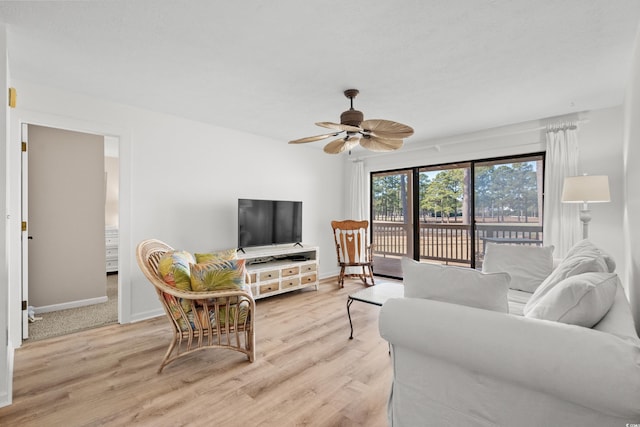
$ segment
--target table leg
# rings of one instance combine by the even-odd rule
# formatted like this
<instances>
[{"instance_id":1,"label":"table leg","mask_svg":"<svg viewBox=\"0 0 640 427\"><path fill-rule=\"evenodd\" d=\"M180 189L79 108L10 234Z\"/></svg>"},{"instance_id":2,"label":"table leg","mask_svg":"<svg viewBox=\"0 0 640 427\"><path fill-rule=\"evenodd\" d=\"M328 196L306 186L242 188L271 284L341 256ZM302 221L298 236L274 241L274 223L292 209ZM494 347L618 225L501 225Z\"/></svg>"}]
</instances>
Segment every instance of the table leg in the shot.
<instances>
[{"instance_id":1,"label":"table leg","mask_svg":"<svg viewBox=\"0 0 640 427\"><path fill-rule=\"evenodd\" d=\"M351 331L349 339L353 339L353 329L352 320L350 314L350 307L354 300L350 298L348 298L347 305L347 311L350 325L350 329Z\"/></svg>"}]
</instances>

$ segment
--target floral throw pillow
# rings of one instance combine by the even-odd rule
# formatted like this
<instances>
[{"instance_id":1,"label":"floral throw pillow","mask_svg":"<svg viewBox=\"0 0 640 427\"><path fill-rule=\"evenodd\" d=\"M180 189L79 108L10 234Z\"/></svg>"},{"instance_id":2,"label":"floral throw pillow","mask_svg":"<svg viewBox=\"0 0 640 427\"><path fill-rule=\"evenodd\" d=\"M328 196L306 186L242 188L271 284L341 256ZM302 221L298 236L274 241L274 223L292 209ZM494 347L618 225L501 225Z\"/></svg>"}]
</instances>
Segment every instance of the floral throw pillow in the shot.
<instances>
[{"instance_id":1,"label":"floral throw pillow","mask_svg":"<svg viewBox=\"0 0 640 427\"><path fill-rule=\"evenodd\" d=\"M237 259L237 253L235 249L226 250L203 254L197 253L193 254L195 255L196 263L198 264L210 262L232 260Z\"/></svg>"},{"instance_id":2,"label":"floral throw pillow","mask_svg":"<svg viewBox=\"0 0 640 427\"><path fill-rule=\"evenodd\" d=\"M220 260L197 264L191 264L190 267L192 290L202 292L220 290L226 290L243 289L245 284L245 260Z\"/></svg>"},{"instance_id":3,"label":"floral throw pillow","mask_svg":"<svg viewBox=\"0 0 640 427\"><path fill-rule=\"evenodd\" d=\"M166 283L179 289L187 291L191 291L190 266L195 260L192 254L186 251L169 251L163 255L159 262L158 267L159 272Z\"/></svg>"},{"instance_id":4,"label":"floral throw pillow","mask_svg":"<svg viewBox=\"0 0 640 427\"><path fill-rule=\"evenodd\" d=\"M164 281L169 285L185 291L191 291L190 266L195 260L192 254L186 251L169 251L163 255L158 264L158 270ZM179 314L174 303L179 302L182 306L183 310L188 314L191 310L191 305L189 301L180 299L166 294L164 298L171 297L169 303L175 319Z\"/></svg>"}]
</instances>

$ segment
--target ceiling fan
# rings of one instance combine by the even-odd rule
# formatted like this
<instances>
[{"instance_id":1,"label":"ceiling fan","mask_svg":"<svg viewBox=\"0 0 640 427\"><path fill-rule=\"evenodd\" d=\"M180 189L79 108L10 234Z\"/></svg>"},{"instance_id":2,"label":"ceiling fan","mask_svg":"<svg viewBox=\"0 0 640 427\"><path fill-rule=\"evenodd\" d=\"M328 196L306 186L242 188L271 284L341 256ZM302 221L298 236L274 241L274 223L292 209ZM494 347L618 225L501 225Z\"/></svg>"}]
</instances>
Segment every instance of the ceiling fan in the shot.
<instances>
[{"instance_id":1,"label":"ceiling fan","mask_svg":"<svg viewBox=\"0 0 640 427\"><path fill-rule=\"evenodd\" d=\"M317 126L335 130L335 132L289 141L289 144L296 144L313 142L341 135L339 139L334 140L325 145L324 152L331 154L337 154L350 150L359 144L363 147L372 151L383 152L396 150L402 147L404 138L411 136L414 132L412 128L406 125L393 121L377 119L369 120L364 120L363 112L353 109L353 100L360 92L356 89L349 89L344 91L344 95L349 99L351 106L349 110L343 112L340 117L340 123L324 122L316 122Z\"/></svg>"}]
</instances>

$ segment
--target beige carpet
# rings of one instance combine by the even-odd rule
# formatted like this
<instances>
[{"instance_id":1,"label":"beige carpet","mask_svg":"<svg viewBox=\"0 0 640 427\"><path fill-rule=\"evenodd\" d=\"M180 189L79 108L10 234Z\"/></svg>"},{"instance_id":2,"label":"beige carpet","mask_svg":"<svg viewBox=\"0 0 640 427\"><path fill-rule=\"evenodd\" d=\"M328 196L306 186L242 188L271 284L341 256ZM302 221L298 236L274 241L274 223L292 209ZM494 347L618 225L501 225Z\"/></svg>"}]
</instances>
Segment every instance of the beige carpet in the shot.
<instances>
[{"instance_id":1,"label":"beige carpet","mask_svg":"<svg viewBox=\"0 0 640 427\"><path fill-rule=\"evenodd\" d=\"M118 274L109 274L107 277L107 292L108 302L94 305L39 314L35 316L43 319L29 323L29 341L33 341L68 334L82 330L98 327L117 322L118 318L118 301L117 288Z\"/></svg>"}]
</instances>

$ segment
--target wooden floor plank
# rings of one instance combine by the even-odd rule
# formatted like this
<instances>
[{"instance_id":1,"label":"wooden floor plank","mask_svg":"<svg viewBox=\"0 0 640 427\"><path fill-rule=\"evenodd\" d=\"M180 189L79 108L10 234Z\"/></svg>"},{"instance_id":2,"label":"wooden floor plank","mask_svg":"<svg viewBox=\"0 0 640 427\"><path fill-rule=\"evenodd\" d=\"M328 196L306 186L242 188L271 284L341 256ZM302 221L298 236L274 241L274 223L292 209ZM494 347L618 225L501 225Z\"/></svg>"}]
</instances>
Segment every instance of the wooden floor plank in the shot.
<instances>
[{"instance_id":1,"label":"wooden floor plank","mask_svg":"<svg viewBox=\"0 0 640 427\"><path fill-rule=\"evenodd\" d=\"M165 425L292 426L387 426L386 407L391 381L391 369L387 343L378 334L379 307L359 302L352 304L351 311L354 327L354 340L349 340L349 324L346 311L347 295L363 288L358 280L345 280L345 289L338 289L335 279L321 281L320 290L309 289L258 300L256 321L257 359L252 364L240 353L222 350L201 351L168 365L160 375L156 372L170 339L169 324L165 318L157 318L133 324L110 326L25 344L16 351L15 361L13 405L0 409L0 425L40 426L47 425L83 426Z\"/></svg>"}]
</instances>

